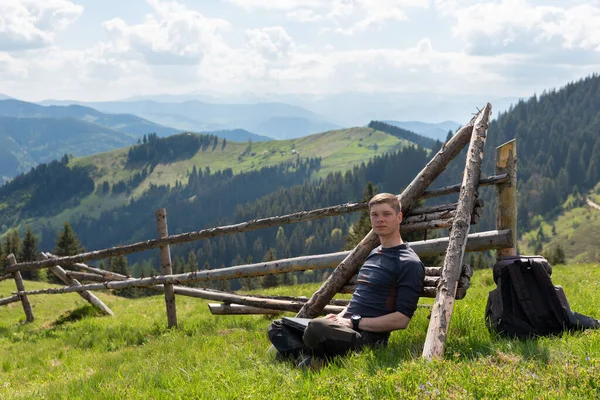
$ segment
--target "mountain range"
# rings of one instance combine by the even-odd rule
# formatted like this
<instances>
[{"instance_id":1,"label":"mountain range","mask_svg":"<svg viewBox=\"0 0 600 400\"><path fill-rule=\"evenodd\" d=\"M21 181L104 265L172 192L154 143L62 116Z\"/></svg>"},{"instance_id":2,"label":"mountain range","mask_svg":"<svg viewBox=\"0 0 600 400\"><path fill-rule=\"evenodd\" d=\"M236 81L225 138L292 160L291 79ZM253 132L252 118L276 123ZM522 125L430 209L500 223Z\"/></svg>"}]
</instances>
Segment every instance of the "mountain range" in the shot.
<instances>
[{"instance_id":1,"label":"mountain range","mask_svg":"<svg viewBox=\"0 0 600 400\"><path fill-rule=\"evenodd\" d=\"M93 108L106 113L130 113L166 126L172 126L179 129L194 132L205 132L222 130L241 129L277 139L288 139L340 128L340 126L327 121L325 117L300 107L278 102L247 104L225 104L211 103L195 100L180 102L165 102L152 100L130 101L95 102L80 102L47 100L40 103L46 105L58 105L77 104Z\"/></svg>"}]
</instances>

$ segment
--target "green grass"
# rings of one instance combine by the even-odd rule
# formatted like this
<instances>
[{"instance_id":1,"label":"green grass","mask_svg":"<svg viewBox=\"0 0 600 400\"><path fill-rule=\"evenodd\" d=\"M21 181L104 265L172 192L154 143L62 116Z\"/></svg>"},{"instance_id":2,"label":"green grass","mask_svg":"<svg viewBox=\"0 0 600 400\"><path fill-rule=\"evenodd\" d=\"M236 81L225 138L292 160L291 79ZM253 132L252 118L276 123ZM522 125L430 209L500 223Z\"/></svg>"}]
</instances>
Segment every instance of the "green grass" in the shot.
<instances>
[{"instance_id":1,"label":"green grass","mask_svg":"<svg viewBox=\"0 0 600 400\"><path fill-rule=\"evenodd\" d=\"M76 294L31 297L37 320L31 324L21 324L24 315L19 302L0 307L0 398L5 399L138 399L245 399L293 399L468 398L572 398L587 399L600 398L600 331L572 333L556 337L525 341L501 339L490 335L484 325L483 316L487 294L494 286L490 270L476 272L466 298L457 302L451 325L444 361L427 362L420 359L428 322L428 308L419 308L407 330L393 333L388 348L370 350L340 358L319 371L300 371L289 364L276 362L266 350L269 346L266 332L270 319L263 316L212 316L207 309L207 301L177 296L179 328L167 330L163 296L133 300L123 299L104 293L98 295L117 313L115 317L99 317ZM554 267L553 282L563 286L574 310L600 318L600 265L572 265ZM311 295L317 284L271 289L268 293ZM0 282L0 295L8 296L14 288L13 281ZM26 287L32 289L45 285L26 281Z\"/></svg>"}]
</instances>

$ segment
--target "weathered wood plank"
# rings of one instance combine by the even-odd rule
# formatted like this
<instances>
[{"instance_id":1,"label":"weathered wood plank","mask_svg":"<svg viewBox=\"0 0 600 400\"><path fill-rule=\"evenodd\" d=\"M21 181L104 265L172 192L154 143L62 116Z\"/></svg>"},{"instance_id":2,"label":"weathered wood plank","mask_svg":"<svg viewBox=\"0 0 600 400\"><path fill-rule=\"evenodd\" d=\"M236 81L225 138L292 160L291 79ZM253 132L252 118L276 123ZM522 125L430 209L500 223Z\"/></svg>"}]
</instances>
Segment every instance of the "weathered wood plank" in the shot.
<instances>
[{"instance_id":1,"label":"weathered wood plank","mask_svg":"<svg viewBox=\"0 0 600 400\"><path fill-rule=\"evenodd\" d=\"M0 298L0 306L5 305L7 305L11 303L20 301L20 296L16 295L15 295L4 298Z\"/></svg>"},{"instance_id":2,"label":"weathered wood plank","mask_svg":"<svg viewBox=\"0 0 600 400\"><path fill-rule=\"evenodd\" d=\"M517 209L516 198L517 190L516 186L517 178L517 165L516 138L496 148L496 155L495 174L507 174L510 178L508 182L504 184L496 186L496 225L497 229L511 229L512 233L512 245L507 248L497 250L497 257L513 256L517 254Z\"/></svg>"},{"instance_id":3,"label":"weathered wood plank","mask_svg":"<svg viewBox=\"0 0 600 400\"><path fill-rule=\"evenodd\" d=\"M466 246L471 220L471 214L477 193L480 177L482 160L491 110L491 104L487 103L474 124L473 133L468 151L462 185L459 196L458 205L451 232L449 243L444 262L441 279L438 286L434 305L432 309L428 331L422 355L427 359L437 358L442 356L449 326L453 310L458 282L460 277L462 262Z\"/></svg>"},{"instance_id":4,"label":"weathered wood plank","mask_svg":"<svg viewBox=\"0 0 600 400\"><path fill-rule=\"evenodd\" d=\"M212 315L277 315L283 312L280 310L275 310L256 307L234 304L209 303L208 307ZM340 307L340 312L342 308L344 307Z\"/></svg>"},{"instance_id":5,"label":"weathered wood plank","mask_svg":"<svg viewBox=\"0 0 600 400\"><path fill-rule=\"evenodd\" d=\"M70 278L71 279L76 279L82 281L87 281L102 282L108 281L112 280L108 278L103 276L91 273L87 273L75 271L65 270L66 276ZM116 280L123 280L121 279L113 279Z\"/></svg>"},{"instance_id":6,"label":"weathered wood plank","mask_svg":"<svg viewBox=\"0 0 600 400\"><path fill-rule=\"evenodd\" d=\"M457 184L455 185L449 186L437 189L428 190L423 194L422 198L425 199L444 196L450 194L459 193L462 184ZM479 187L503 184L509 181L510 178L508 174L499 174L501 175L496 175L485 178L479 180Z\"/></svg>"},{"instance_id":7,"label":"weathered wood plank","mask_svg":"<svg viewBox=\"0 0 600 400\"><path fill-rule=\"evenodd\" d=\"M10 273L0 276L0 282L11 278L14 276Z\"/></svg>"},{"instance_id":8,"label":"weathered wood plank","mask_svg":"<svg viewBox=\"0 0 600 400\"><path fill-rule=\"evenodd\" d=\"M168 328L177 327L177 322L176 303L173 285L169 283L164 283L164 290L168 323ZM170 248L169 244L164 246L160 247L160 259L161 271L163 275L172 275L172 270ZM159 238L164 238L168 236L167 213L166 208L162 208L156 211L157 229Z\"/></svg>"},{"instance_id":9,"label":"weathered wood plank","mask_svg":"<svg viewBox=\"0 0 600 400\"><path fill-rule=\"evenodd\" d=\"M34 316L30 301L26 295L19 295L26 317L26 322L34 322ZM25 291L23 280L20 271L18 270L12 271L12 275L14 279L16 285L17 291L21 292ZM17 264L14 254L9 254L7 257L8 265L9 267Z\"/></svg>"},{"instance_id":10,"label":"weathered wood plank","mask_svg":"<svg viewBox=\"0 0 600 400\"><path fill-rule=\"evenodd\" d=\"M97 308L103 313L110 316L114 316L114 314L110 308L97 297L89 291L83 291L78 293L81 297ZM75 279L72 279L68 277L64 269L57 265L49 268L61 281L70 286L75 286L73 287L81 286L81 283ZM51 258L43 252L40 254L45 258Z\"/></svg>"}]
</instances>

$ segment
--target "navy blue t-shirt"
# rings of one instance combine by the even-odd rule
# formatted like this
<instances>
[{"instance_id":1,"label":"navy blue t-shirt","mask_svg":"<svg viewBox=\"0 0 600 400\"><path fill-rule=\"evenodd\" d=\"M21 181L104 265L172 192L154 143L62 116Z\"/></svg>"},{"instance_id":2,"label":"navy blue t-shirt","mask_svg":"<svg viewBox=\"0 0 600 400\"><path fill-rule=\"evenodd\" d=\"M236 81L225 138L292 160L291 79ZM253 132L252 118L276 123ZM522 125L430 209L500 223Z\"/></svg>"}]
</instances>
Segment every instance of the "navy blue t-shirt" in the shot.
<instances>
[{"instance_id":1,"label":"navy blue t-shirt","mask_svg":"<svg viewBox=\"0 0 600 400\"><path fill-rule=\"evenodd\" d=\"M424 266L416 253L410 247L408 243L389 248L383 248L379 246L372 251L359 271L356 287L348 308L347 315L357 314L366 317L377 317L398 311L408 317L412 317L417 307L418 300L422 292L425 273Z\"/></svg>"}]
</instances>

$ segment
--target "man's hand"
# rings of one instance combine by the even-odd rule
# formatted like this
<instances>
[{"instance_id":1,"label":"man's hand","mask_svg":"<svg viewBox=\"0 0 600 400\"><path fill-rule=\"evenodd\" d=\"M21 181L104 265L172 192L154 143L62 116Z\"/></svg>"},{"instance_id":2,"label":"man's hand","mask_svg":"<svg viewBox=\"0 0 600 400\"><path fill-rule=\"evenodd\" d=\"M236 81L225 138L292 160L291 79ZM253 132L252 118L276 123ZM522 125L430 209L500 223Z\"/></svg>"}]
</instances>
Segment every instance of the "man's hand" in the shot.
<instances>
[{"instance_id":1,"label":"man's hand","mask_svg":"<svg viewBox=\"0 0 600 400\"><path fill-rule=\"evenodd\" d=\"M329 314L324 317L342 326L349 327L347 328L352 328L352 323L350 319L344 318L342 317L338 314Z\"/></svg>"}]
</instances>

